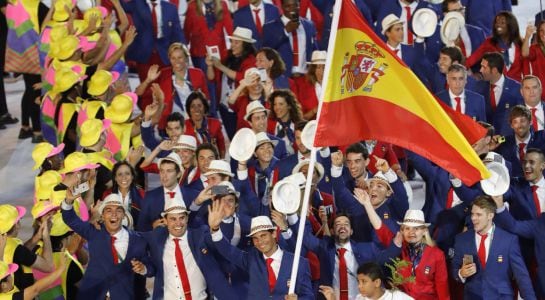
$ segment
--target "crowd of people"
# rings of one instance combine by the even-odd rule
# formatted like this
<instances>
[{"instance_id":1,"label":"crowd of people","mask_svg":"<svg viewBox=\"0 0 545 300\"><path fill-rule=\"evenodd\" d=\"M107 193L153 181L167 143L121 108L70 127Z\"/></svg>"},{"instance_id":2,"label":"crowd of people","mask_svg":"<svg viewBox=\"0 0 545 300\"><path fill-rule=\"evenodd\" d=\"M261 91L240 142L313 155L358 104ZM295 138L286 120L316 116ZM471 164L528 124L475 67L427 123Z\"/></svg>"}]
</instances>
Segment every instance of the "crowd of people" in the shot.
<instances>
[{"instance_id":1,"label":"crowd of people","mask_svg":"<svg viewBox=\"0 0 545 300\"><path fill-rule=\"evenodd\" d=\"M545 153L545 90L545 21L536 17L522 37L509 0L360 0L350 1L385 44L383 50L403 61L439 101L478 122L487 132L472 148L492 171L493 178L469 187L425 157L378 139L321 148L313 158L304 128L317 117L335 1L309 0L135 0L69 1L10 0L1 2L1 69L22 74L25 82L19 139L32 138L35 179L32 236L27 242L17 238L27 209L15 203L0 205L0 299L11 299L175 299L515 299L545 299ZM426 185L422 208L412 209L413 192L409 181L420 175ZM7 109L2 81L0 85L0 130L19 122ZM310 162L316 160L308 199L302 195ZM418 19L431 13L439 22L429 22L432 34L424 34ZM300 260L294 256L300 222L305 222ZM293 294L288 292L293 261L299 261ZM131 88L129 74L138 75L138 86ZM308 203L308 210L301 214L302 203ZM145 287L153 277L153 291Z\"/></svg>"}]
</instances>

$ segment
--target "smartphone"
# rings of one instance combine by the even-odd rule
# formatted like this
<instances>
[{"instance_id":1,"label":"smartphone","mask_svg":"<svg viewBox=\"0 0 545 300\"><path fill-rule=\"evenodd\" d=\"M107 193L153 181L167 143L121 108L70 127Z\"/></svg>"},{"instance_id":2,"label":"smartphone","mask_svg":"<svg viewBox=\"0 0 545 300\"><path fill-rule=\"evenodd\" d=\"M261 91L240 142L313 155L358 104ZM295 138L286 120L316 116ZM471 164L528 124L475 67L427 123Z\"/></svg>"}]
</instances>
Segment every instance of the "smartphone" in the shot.
<instances>
[{"instance_id":1,"label":"smartphone","mask_svg":"<svg viewBox=\"0 0 545 300\"><path fill-rule=\"evenodd\" d=\"M79 195L89 190L89 184L88 182L84 182L80 184L72 189L72 194L75 195Z\"/></svg>"},{"instance_id":2,"label":"smartphone","mask_svg":"<svg viewBox=\"0 0 545 300\"><path fill-rule=\"evenodd\" d=\"M471 255L465 254L463 257L463 265L472 264L473 262L473 256Z\"/></svg>"},{"instance_id":3,"label":"smartphone","mask_svg":"<svg viewBox=\"0 0 545 300\"><path fill-rule=\"evenodd\" d=\"M211 189L212 194L217 195L225 195L229 194L229 190L227 186L219 185L215 185L217 186L213 186Z\"/></svg>"},{"instance_id":4,"label":"smartphone","mask_svg":"<svg viewBox=\"0 0 545 300\"><path fill-rule=\"evenodd\" d=\"M263 82L267 81L268 77L266 70L266 69L262 68L264 69L258 69L260 77L260 81Z\"/></svg>"}]
</instances>

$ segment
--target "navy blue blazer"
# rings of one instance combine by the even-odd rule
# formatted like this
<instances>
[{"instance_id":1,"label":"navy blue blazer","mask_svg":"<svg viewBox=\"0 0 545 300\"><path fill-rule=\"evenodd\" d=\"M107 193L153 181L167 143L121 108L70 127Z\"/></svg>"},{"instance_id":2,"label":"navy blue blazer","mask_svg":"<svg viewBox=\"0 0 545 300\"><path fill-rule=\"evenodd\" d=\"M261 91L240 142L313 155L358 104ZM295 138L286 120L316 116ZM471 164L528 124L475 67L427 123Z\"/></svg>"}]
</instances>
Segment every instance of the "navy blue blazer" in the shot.
<instances>
[{"instance_id":1,"label":"navy blue blazer","mask_svg":"<svg viewBox=\"0 0 545 300\"><path fill-rule=\"evenodd\" d=\"M477 121L482 121L486 122L486 115L485 102L484 97L477 93L465 89L465 114L471 117ZM436 95L439 99L450 107L452 107L452 100L450 97L449 91L443 90Z\"/></svg>"},{"instance_id":2,"label":"navy blue blazer","mask_svg":"<svg viewBox=\"0 0 545 300\"><path fill-rule=\"evenodd\" d=\"M512 7L511 0L490 0L486 1L474 0L461 0L462 4L466 7L465 17L466 19L466 23L474 25L483 29L488 37L492 32L492 28L494 19L497 14L501 11L512 11Z\"/></svg>"},{"instance_id":3,"label":"navy blue blazer","mask_svg":"<svg viewBox=\"0 0 545 300\"><path fill-rule=\"evenodd\" d=\"M283 253L280 269L277 278L276 284L272 292L269 291L267 266L262 253L253 247L247 252L241 250L234 246L230 245L224 237L222 240L214 243L219 253L228 260L244 270L247 270L250 280L249 282L248 299L268 299L283 300L288 293L288 282L290 278L294 257L292 253L285 251ZM314 299L314 295L312 290L310 276L310 270L308 262L305 258L301 257L299 263L295 293L299 299Z\"/></svg>"},{"instance_id":4,"label":"navy blue blazer","mask_svg":"<svg viewBox=\"0 0 545 300\"><path fill-rule=\"evenodd\" d=\"M441 73L438 68L437 64L429 64L428 67L427 78L427 82L429 86L430 91L434 94L436 94L444 90L445 90L447 82L446 75ZM467 83L464 90L470 90L474 92L478 92L477 87L477 80L470 76L467 76Z\"/></svg>"},{"instance_id":5,"label":"navy blue blazer","mask_svg":"<svg viewBox=\"0 0 545 300\"><path fill-rule=\"evenodd\" d=\"M139 233L129 230L129 242L126 255L119 264L114 265L111 247L110 235L106 230L102 224L102 230L97 230L94 226L87 222L83 222L76 214L73 209L67 210L62 209L62 213L63 221L73 230L84 238L88 243L88 249L90 256L90 260L79 287L78 295L78 299L88 300L105 299L107 293L109 290L111 299L135 299L134 290L135 286L134 279L135 274L132 270L131 260L135 259L143 262L150 271L154 270L147 256L146 241Z\"/></svg>"},{"instance_id":6,"label":"navy blue blazer","mask_svg":"<svg viewBox=\"0 0 545 300\"><path fill-rule=\"evenodd\" d=\"M152 225L155 220L162 218L160 214L164 211L165 203L165 195L163 185L152 190L147 191L144 198L142 208L140 212L138 223L136 225L136 229L143 232L153 230ZM190 197L185 187L180 187L181 191L184 202L187 208L189 208L194 198Z\"/></svg>"},{"instance_id":7,"label":"navy blue blazer","mask_svg":"<svg viewBox=\"0 0 545 300\"><path fill-rule=\"evenodd\" d=\"M187 232L188 242L193 256L206 281L207 289L218 299L235 299L238 297L229 286L227 279L221 271L213 253L214 246L210 238L209 231L204 227L197 229L188 228ZM158 227L151 231L143 234L146 239L150 250L151 260L155 268L147 272L146 277L155 277L154 282L153 299L163 299L164 295L164 281L163 258L165 244L169 235L168 231L166 227Z\"/></svg>"},{"instance_id":8,"label":"navy blue blazer","mask_svg":"<svg viewBox=\"0 0 545 300\"><path fill-rule=\"evenodd\" d=\"M254 45L256 49L261 49L263 41L263 36L258 33L254 19L254 13L250 5L248 5L241 8L234 12L233 17L233 21L234 27L244 27L252 31L252 36L256 41ZM262 23L262 29L263 25L276 19L281 16L278 8L271 4L263 2L264 6L264 13L265 19Z\"/></svg>"},{"instance_id":9,"label":"navy blue blazer","mask_svg":"<svg viewBox=\"0 0 545 300\"><path fill-rule=\"evenodd\" d=\"M319 42L319 50L327 50L331 31L333 13L333 9L335 2L334 0L312 0L312 2L317 9L321 12L324 18L323 25L323 30L321 39ZM355 0L356 7L357 7L363 18L372 29L374 21L367 3L362 0Z\"/></svg>"},{"instance_id":10,"label":"navy blue blazer","mask_svg":"<svg viewBox=\"0 0 545 300\"><path fill-rule=\"evenodd\" d=\"M495 151L502 155L507 161L511 162L512 168L512 177L523 177L523 169L522 165L518 156L518 146L514 135L510 135L506 137L505 142L501 144ZM530 131L531 136L526 149L533 148L537 148L545 151L545 132L543 131L533 132L533 128Z\"/></svg>"},{"instance_id":11,"label":"navy blue blazer","mask_svg":"<svg viewBox=\"0 0 545 300\"><path fill-rule=\"evenodd\" d=\"M466 279L464 286L464 299L513 299L514 293L511 283L513 277L516 279L519 290L524 299L536 299L530 278L522 257L520 250L517 236L507 232L496 226L494 230L485 269L482 268L478 256L474 230L469 230L456 236L454 257L452 261L452 272L451 276L457 280L461 280L458 275L463 259L463 255L472 255L474 263L477 265L477 273Z\"/></svg>"},{"instance_id":12,"label":"navy blue blazer","mask_svg":"<svg viewBox=\"0 0 545 300\"><path fill-rule=\"evenodd\" d=\"M534 254L536 258L537 268L537 284L536 288L538 296L545 297L545 217L543 213L537 219L521 221L515 220L507 210L495 215L495 220L494 220L497 225L506 230L523 238L532 239L534 240Z\"/></svg>"},{"instance_id":13,"label":"navy blue blazer","mask_svg":"<svg viewBox=\"0 0 545 300\"><path fill-rule=\"evenodd\" d=\"M152 151L159 145L162 140L158 141L155 137L155 127L153 125L146 127L140 126L142 140L144 144L148 149ZM161 150L157 156L158 158L162 158L167 156L167 155L172 152L170 151Z\"/></svg>"},{"instance_id":14,"label":"navy blue blazer","mask_svg":"<svg viewBox=\"0 0 545 300\"><path fill-rule=\"evenodd\" d=\"M479 81L475 90L477 92L484 96L486 108L486 115L488 122L494 126L496 134L507 136L514 133L510 126L509 119L509 113L511 108L519 104L524 104L524 102L520 92L520 83L505 76L505 81L503 86L503 90L495 111L492 111L490 103L490 83L486 81Z\"/></svg>"},{"instance_id":15,"label":"navy blue blazer","mask_svg":"<svg viewBox=\"0 0 545 300\"><path fill-rule=\"evenodd\" d=\"M440 37L441 25L438 24L435 31L433 35L425 39L426 47L426 55L429 60L433 62L438 61L440 50L446 46L442 41ZM470 24L466 24L466 29L468 33L471 45L471 48L473 52L483 43L486 38L485 32L479 27Z\"/></svg>"},{"instance_id":16,"label":"navy blue blazer","mask_svg":"<svg viewBox=\"0 0 545 300\"><path fill-rule=\"evenodd\" d=\"M154 49L157 51L162 61L166 65L170 65L167 52L170 45L175 42L180 42L185 44L186 42L180 23L178 14L178 10L175 5L166 1L161 1L162 37L158 39L154 37L151 19L151 10L145 0L132 0L127 2L121 1L123 8L132 18L133 23L138 33L135 38L134 42L129 47L126 53L127 59L135 61L139 63L147 63Z\"/></svg>"},{"instance_id":17,"label":"navy blue blazer","mask_svg":"<svg viewBox=\"0 0 545 300\"><path fill-rule=\"evenodd\" d=\"M286 70L284 74L289 77L292 73L293 61L293 51L288 36L285 32L284 25L280 17L272 21L265 24L263 28L264 37L263 42L263 47L269 47L278 51L286 66ZM311 56L313 51L318 49L316 38L316 28L312 22L304 18L299 17L301 27L302 25L305 31L306 45L306 53L303 54L307 61L311 61Z\"/></svg>"}]
</instances>

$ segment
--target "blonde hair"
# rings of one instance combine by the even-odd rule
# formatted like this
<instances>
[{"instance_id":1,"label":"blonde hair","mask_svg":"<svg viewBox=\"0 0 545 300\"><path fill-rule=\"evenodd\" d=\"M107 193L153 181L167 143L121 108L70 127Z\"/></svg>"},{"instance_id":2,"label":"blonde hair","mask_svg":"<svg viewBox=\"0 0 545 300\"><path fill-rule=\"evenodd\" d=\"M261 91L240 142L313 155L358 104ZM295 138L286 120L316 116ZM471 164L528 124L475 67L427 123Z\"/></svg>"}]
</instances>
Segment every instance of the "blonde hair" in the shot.
<instances>
[{"instance_id":1,"label":"blonde hair","mask_svg":"<svg viewBox=\"0 0 545 300\"><path fill-rule=\"evenodd\" d=\"M187 59L190 57L189 52L186 46L181 43L177 42L175 42L170 45L168 49L168 56L170 57L173 52L177 50L181 50Z\"/></svg>"},{"instance_id":2,"label":"blonde hair","mask_svg":"<svg viewBox=\"0 0 545 300\"><path fill-rule=\"evenodd\" d=\"M417 226L419 227L423 227L425 230L424 234L422 238L422 242L427 245L430 246L436 246L436 244L431 235L428 229L428 227L424 226ZM402 230L406 227L414 227L412 226L401 225L400 227L400 231L404 231Z\"/></svg>"}]
</instances>

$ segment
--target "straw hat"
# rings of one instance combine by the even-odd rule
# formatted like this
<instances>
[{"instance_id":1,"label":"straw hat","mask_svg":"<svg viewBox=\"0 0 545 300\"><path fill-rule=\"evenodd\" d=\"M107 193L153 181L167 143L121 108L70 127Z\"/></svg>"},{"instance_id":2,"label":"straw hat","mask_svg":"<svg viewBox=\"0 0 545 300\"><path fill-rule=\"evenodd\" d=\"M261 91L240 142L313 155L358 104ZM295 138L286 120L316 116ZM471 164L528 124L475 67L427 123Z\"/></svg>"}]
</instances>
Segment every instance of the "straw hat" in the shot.
<instances>
[{"instance_id":1,"label":"straw hat","mask_svg":"<svg viewBox=\"0 0 545 300\"><path fill-rule=\"evenodd\" d=\"M215 174L221 174L226 175L230 177L232 177L235 175L231 172L231 168L230 165L227 161L221 160L212 160L208 168L207 172L202 175L207 176L209 176Z\"/></svg>"},{"instance_id":2,"label":"straw hat","mask_svg":"<svg viewBox=\"0 0 545 300\"><path fill-rule=\"evenodd\" d=\"M292 173L293 174L299 173L302 171L300 171L302 167L310 164L310 160L305 159L298 162L298 164L293 168ZM316 161L315 164L315 169L317 170L319 177L318 183L319 182L323 179L323 178L325 175L325 170L322 164Z\"/></svg>"},{"instance_id":3,"label":"straw hat","mask_svg":"<svg viewBox=\"0 0 545 300\"><path fill-rule=\"evenodd\" d=\"M251 227L250 234L247 235L247 237L250 237L256 233L263 231L274 230L276 230L276 228L272 223L271 219L267 216L256 216L258 217L253 217L251 220Z\"/></svg>"},{"instance_id":4,"label":"straw hat","mask_svg":"<svg viewBox=\"0 0 545 300\"><path fill-rule=\"evenodd\" d=\"M509 172L505 165L501 163L495 161L486 163L486 167L490 172L491 176L488 178L480 181L483 192L488 195L493 196L498 196L502 195L508 191L510 184L510 177Z\"/></svg>"},{"instance_id":5,"label":"straw hat","mask_svg":"<svg viewBox=\"0 0 545 300\"><path fill-rule=\"evenodd\" d=\"M265 112L267 116L269 112L269 110L264 107L261 103L260 101L252 101L247 105L246 109L246 113L244 117L245 120L249 122L250 120L251 115L254 113L261 112Z\"/></svg>"},{"instance_id":6,"label":"straw hat","mask_svg":"<svg viewBox=\"0 0 545 300\"><path fill-rule=\"evenodd\" d=\"M399 24L404 24L405 22L399 19L396 15L392 14L388 14L382 21L382 29L381 33L384 35L387 30L394 25Z\"/></svg>"},{"instance_id":7,"label":"straw hat","mask_svg":"<svg viewBox=\"0 0 545 300\"><path fill-rule=\"evenodd\" d=\"M432 223L425 223L425 221L424 214L422 210L418 210L410 209L406 211L404 218L402 222L396 222L400 225L404 225L410 227L417 227L424 226L428 227Z\"/></svg>"},{"instance_id":8,"label":"straw hat","mask_svg":"<svg viewBox=\"0 0 545 300\"><path fill-rule=\"evenodd\" d=\"M64 174L78 171L88 169L96 169L99 165L90 162L88 156L81 152L73 152L66 157L64 161L64 168L59 171L60 174Z\"/></svg>"},{"instance_id":9,"label":"straw hat","mask_svg":"<svg viewBox=\"0 0 545 300\"><path fill-rule=\"evenodd\" d=\"M443 23L440 30L440 35L442 42L446 45L454 45L454 43L459 36L462 29L465 25L465 18L461 13L453 11L446 14L443 20Z\"/></svg>"},{"instance_id":10,"label":"straw hat","mask_svg":"<svg viewBox=\"0 0 545 300\"><path fill-rule=\"evenodd\" d=\"M249 160L252 156L256 148L257 140L255 133L251 129L247 128L242 128L237 131L230 144L229 151L230 156L234 159L238 161L245 161Z\"/></svg>"},{"instance_id":11,"label":"straw hat","mask_svg":"<svg viewBox=\"0 0 545 300\"><path fill-rule=\"evenodd\" d=\"M111 121L108 119L103 120L95 119L86 119L80 127L80 145L83 147L89 147L95 145L99 140L102 133L111 126Z\"/></svg>"},{"instance_id":12,"label":"straw hat","mask_svg":"<svg viewBox=\"0 0 545 300\"><path fill-rule=\"evenodd\" d=\"M266 132L261 132L256 134L256 144L255 148L257 149L260 146L266 143L270 143L273 147L274 148L278 143L278 141L276 140L271 140L268 136Z\"/></svg>"},{"instance_id":13,"label":"straw hat","mask_svg":"<svg viewBox=\"0 0 545 300\"><path fill-rule=\"evenodd\" d=\"M0 205L0 234L5 234L23 217L26 212L26 208L19 206L15 206L7 204L3 204L5 205Z\"/></svg>"},{"instance_id":14,"label":"straw hat","mask_svg":"<svg viewBox=\"0 0 545 300\"><path fill-rule=\"evenodd\" d=\"M411 19L413 32L420 37L429 37L433 35L437 27L438 18L436 13L432 9L426 8L421 8L416 11Z\"/></svg>"},{"instance_id":15,"label":"straw hat","mask_svg":"<svg viewBox=\"0 0 545 300\"><path fill-rule=\"evenodd\" d=\"M315 120L314 120L307 122L307 123L301 132L301 141L303 144L307 149L311 149L314 145L315 134L316 134L318 122Z\"/></svg>"},{"instance_id":16,"label":"straw hat","mask_svg":"<svg viewBox=\"0 0 545 300\"><path fill-rule=\"evenodd\" d=\"M393 190L385 176L382 173L378 172L371 178L367 179L367 182L370 183L373 181L378 181L386 185L388 190L393 192Z\"/></svg>"},{"instance_id":17,"label":"straw hat","mask_svg":"<svg viewBox=\"0 0 545 300\"><path fill-rule=\"evenodd\" d=\"M183 201L180 203L177 201L171 201L167 203L165 210L161 213L161 217L165 217L168 213L175 214L184 213L189 214L190 212L185 205Z\"/></svg>"},{"instance_id":18,"label":"straw hat","mask_svg":"<svg viewBox=\"0 0 545 300\"><path fill-rule=\"evenodd\" d=\"M157 161L157 165L159 168L164 161L169 161L174 163L178 166L180 171L184 170L183 169L182 163L181 159L179 155L173 152L172 152L167 155L167 156L162 158Z\"/></svg>"},{"instance_id":19,"label":"straw hat","mask_svg":"<svg viewBox=\"0 0 545 300\"><path fill-rule=\"evenodd\" d=\"M98 210L100 216L101 214L102 216L103 211L107 206L111 206L122 207L126 214L126 212L121 198L118 193L113 193L105 197Z\"/></svg>"},{"instance_id":20,"label":"straw hat","mask_svg":"<svg viewBox=\"0 0 545 300\"><path fill-rule=\"evenodd\" d=\"M53 211L59 209L59 205L57 205L49 201L37 201L33 206L31 210L31 213L34 219L37 219L45 215L51 211Z\"/></svg>"},{"instance_id":21,"label":"straw hat","mask_svg":"<svg viewBox=\"0 0 545 300\"><path fill-rule=\"evenodd\" d=\"M110 85L117 80L120 76L118 72L111 72L104 70L97 70L91 77L88 86L87 92L91 95L96 96L104 94L107 90Z\"/></svg>"},{"instance_id":22,"label":"straw hat","mask_svg":"<svg viewBox=\"0 0 545 300\"><path fill-rule=\"evenodd\" d=\"M320 51L316 50L312 52L311 61L306 63L309 64L324 65L326 61L327 56L327 52L325 51Z\"/></svg>"},{"instance_id":23,"label":"straw hat","mask_svg":"<svg viewBox=\"0 0 545 300\"><path fill-rule=\"evenodd\" d=\"M62 178L60 174L56 171L52 170L45 171L41 176L36 177L35 186L36 192L35 191L36 199L40 200L45 199L49 199L51 195L53 188L61 182Z\"/></svg>"},{"instance_id":24,"label":"straw hat","mask_svg":"<svg viewBox=\"0 0 545 300\"><path fill-rule=\"evenodd\" d=\"M106 109L104 115L106 119L110 119L114 123L119 124L128 121L132 113L134 105L136 104L137 96L131 92L127 92L122 94L115 96L110 104Z\"/></svg>"},{"instance_id":25,"label":"straw hat","mask_svg":"<svg viewBox=\"0 0 545 300\"><path fill-rule=\"evenodd\" d=\"M33 161L34 159L35 165L33 166L33 170L35 170L39 168L47 158L51 157L60 153L63 151L65 145L62 143L57 146L54 146L49 143L45 142L44 142L37 144L33 150L32 155Z\"/></svg>"},{"instance_id":26,"label":"straw hat","mask_svg":"<svg viewBox=\"0 0 545 300\"><path fill-rule=\"evenodd\" d=\"M3 261L0 261L0 280L1 280L12 274L18 270L18 265L14 263L11 263L9 264Z\"/></svg>"},{"instance_id":27,"label":"straw hat","mask_svg":"<svg viewBox=\"0 0 545 300\"><path fill-rule=\"evenodd\" d=\"M242 27L236 27L234 31L232 36L227 37L233 40L238 40L249 43L254 43L257 41L256 40L252 38L252 32L250 29Z\"/></svg>"},{"instance_id":28,"label":"straw hat","mask_svg":"<svg viewBox=\"0 0 545 300\"><path fill-rule=\"evenodd\" d=\"M271 196L272 196L272 202L274 209L284 214L292 214L296 212L299 207L301 198L301 189L297 182L292 181L288 178L285 178L274 185Z\"/></svg>"},{"instance_id":29,"label":"straw hat","mask_svg":"<svg viewBox=\"0 0 545 300\"><path fill-rule=\"evenodd\" d=\"M178 139L177 144L171 148L176 149L185 149L193 151L196 151L197 146L197 142L195 137L190 135L181 135Z\"/></svg>"}]
</instances>

